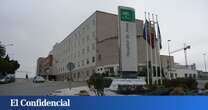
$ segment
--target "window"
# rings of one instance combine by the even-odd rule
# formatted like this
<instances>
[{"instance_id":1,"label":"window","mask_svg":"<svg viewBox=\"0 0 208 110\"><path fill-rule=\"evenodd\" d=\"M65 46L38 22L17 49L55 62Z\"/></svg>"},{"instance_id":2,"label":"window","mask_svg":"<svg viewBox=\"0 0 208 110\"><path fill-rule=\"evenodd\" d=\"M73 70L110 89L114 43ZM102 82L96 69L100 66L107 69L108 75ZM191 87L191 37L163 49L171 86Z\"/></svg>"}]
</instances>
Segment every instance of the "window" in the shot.
<instances>
[{"instance_id":1,"label":"window","mask_svg":"<svg viewBox=\"0 0 208 110\"><path fill-rule=\"evenodd\" d=\"M87 42L89 42L90 38L88 34L87 38Z\"/></svg>"},{"instance_id":2,"label":"window","mask_svg":"<svg viewBox=\"0 0 208 110\"><path fill-rule=\"evenodd\" d=\"M87 53L89 53L90 49L88 45L87 48Z\"/></svg>"},{"instance_id":3,"label":"window","mask_svg":"<svg viewBox=\"0 0 208 110\"><path fill-rule=\"evenodd\" d=\"M81 44L81 38L79 38L78 41L79 47Z\"/></svg>"},{"instance_id":4,"label":"window","mask_svg":"<svg viewBox=\"0 0 208 110\"><path fill-rule=\"evenodd\" d=\"M92 50L95 50L95 43L93 43L92 46Z\"/></svg>"},{"instance_id":5,"label":"window","mask_svg":"<svg viewBox=\"0 0 208 110\"><path fill-rule=\"evenodd\" d=\"M76 67L80 67L80 62L78 62L78 66Z\"/></svg>"},{"instance_id":6,"label":"window","mask_svg":"<svg viewBox=\"0 0 208 110\"><path fill-rule=\"evenodd\" d=\"M196 78L196 74L193 74L193 78Z\"/></svg>"},{"instance_id":7,"label":"window","mask_svg":"<svg viewBox=\"0 0 208 110\"><path fill-rule=\"evenodd\" d=\"M78 57L80 57L80 51L78 51Z\"/></svg>"},{"instance_id":8,"label":"window","mask_svg":"<svg viewBox=\"0 0 208 110\"><path fill-rule=\"evenodd\" d=\"M189 75L185 74L185 78L189 77L187 76Z\"/></svg>"},{"instance_id":9,"label":"window","mask_svg":"<svg viewBox=\"0 0 208 110\"><path fill-rule=\"evenodd\" d=\"M110 72L110 73L114 73L114 68L112 67L109 68Z\"/></svg>"},{"instance_id":10,"label":"window","mask_svg":"<svg viewBox=\"0 0 208 110\"><path fill-rule=\"evenodd\" d=\"M82 38L82 46L85 42L85 38Z\"/></svg>"},{"instance_id":11,"label":"window","mask_svg":"<svg viewBox=\"0 0 208 110\"><path fill-rule=\"evenodd\" d=\"M87 30L89 30L89 24L86 25Z\"/></svg>"},{"instance_id":12,"label":"window","mask_svg":"<svg viewBox=\"0 0 208 110\"><path fill-rule=\"evenodd\" d=\"M86 76L89 76L89 71L86 71Z\"/></svg>"},{"instance_id":13,"label":"window","mask_svg":"<svg viewBox=\"0 0 208 110\"><path fill-rule=\"evenodd\" d=\"M85 27L82 28L83 32L85 32Z\"/></svg>"},{"instance_id":14,"label":"window","mask_svg":"<svg viewBox=\"0 0 208 110\"><path fill-rule=\"evenodd\" d=\"M95 19L93 19L92 22L93 25L97 24L96 23Z\"/></svg>"},{"instance_id":15,"label":"window","mask_svg":"<svg viewBox=\"0 0 208 110\"><path fill-rule=\"evenodd\" d=\"M84 60L82 60L82 66L84 66Z\"/></svg>"},{"instance_id":16,"label":"window","mask_svg":"<svg viewBox=\"0 0 208 110\"><path fill-rule=\"evenodd\" d=\"M189 74L189 78L192 78L192 74Z\"/></svg>"},{"instance_id":17,"label":"window","mask_svg":"<svg viewBox=\"0 0 208 110\"><path fill-rule=\"evenodd\" d=\"M96 37L96 33L94 32L92 32L92 36L94 40Z\"/></svg>"},{"instance_id":18,"label":"window","mask_svg":"<svg viewBox=\"0 0 208 110\"><path fill-rule=\"evenodd\" d=\"M74 53L74 58L76 58L76 53Z\"/></svg>"},{"instance_id":19,"label":"window","mask_svg":"<svg viewBox=\"0 0 208 110\"><path fill-rule=\"evenodd\" d=\"M171 78L173 78L173 73L169 74L171 75Z\"/></svg>"},{"instance_id":20,"label":"window","mask_svg":"<svg viewBox=\"0 0 208 110\"><path fill-rule=\"evenodd\" d=\"M86 63L87 64L89 64L89 60L87 58Z\"/></svg>"},{"instance_id":21,"label":"window","mask_svg":"<svg viewBox=\"0 0 208 110\"><path fill-rule=\"evenodd\" d=\"M80 38L81 33L80 35L80 31L78 31L78 35Z\"/></svg>"},{"instance_id":22,"label":"window","mask_svg":"<svg viewBox=\"0 0 208 110\"><path fill-rule=\"evenodd\" d=\"M129 27L127 22L126 24L126 31L128 34L129 31Z\"/></svg>"},{"instance_id":23,"label":"window","mask_svg":"<svg viewBox=\"0 0 208 110\"><path fill-rule=\"evenodd\" d=\"M92 63L96 62L95 61L95 57L93 55L92 59Z\"/></svg>"},{"instance_id":24,"label":"window","mask_svg":"<svg viewBox=\"0 0 208 110\"><path fill-rule=\"evenodd\" d=\"M82 52L82 54L85 54L85 49L83 47Z\"/></svg>"},{"instance_id":25,"label":"window","mask_svg":"<svg viewBox=\"0 0 208 110\"><path fill-rule=\"evenodd\" d=\"M96 73L95 72L94 68L92 71L92 74Z\"/></svg>"}]
</instances>

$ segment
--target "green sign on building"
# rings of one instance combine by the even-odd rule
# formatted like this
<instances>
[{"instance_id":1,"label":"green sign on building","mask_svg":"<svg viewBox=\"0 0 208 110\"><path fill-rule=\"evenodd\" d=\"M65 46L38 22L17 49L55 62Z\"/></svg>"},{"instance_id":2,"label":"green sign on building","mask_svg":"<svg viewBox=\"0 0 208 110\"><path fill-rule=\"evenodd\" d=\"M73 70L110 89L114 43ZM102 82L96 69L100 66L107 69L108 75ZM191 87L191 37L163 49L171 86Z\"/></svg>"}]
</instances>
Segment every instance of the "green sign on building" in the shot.
<instances>
[{"instance_id":1,"label":"green sign on building","mask_svg":"<svg viewBox=\"0 0 208 110\"><path fill-rule=\"evenodd\" d=\"M135 14L134 10L125 8L120 8L119 11L119 16L121 21L134 22L135 22Z\"/></svg>"}]
</instances>

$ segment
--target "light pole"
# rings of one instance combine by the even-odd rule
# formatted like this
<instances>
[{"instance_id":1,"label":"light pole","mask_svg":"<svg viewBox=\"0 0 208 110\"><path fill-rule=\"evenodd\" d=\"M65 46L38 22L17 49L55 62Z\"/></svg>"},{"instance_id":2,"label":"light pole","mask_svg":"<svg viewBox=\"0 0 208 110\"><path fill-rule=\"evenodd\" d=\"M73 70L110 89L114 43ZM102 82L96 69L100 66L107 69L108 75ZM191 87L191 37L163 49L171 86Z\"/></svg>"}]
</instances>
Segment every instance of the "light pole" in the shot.
<instances>
[{"instance_id":1,"label":"light pole","mask_svg":"<svg viewBox=\"0 0 208 110\"><path fill-rule=\"evenodd\" d=\"M206 53L203 53L203 57L204 61L205 72L207 72L206 65Z\"/></svg>"},{"instance_id":2,"label":"light pole","mask_svg":"<svg viewBox=\"0 0 208 110\"><path fill-rule=\"evenodd\" d=\"M170 55L170 44L171 40L166 41L168 42L168 57L169 55L168 61L169 65L168 63L168 68L169 76L172 76L170 75L171 73L171 65L170 58L171 60Z\"/></svg>"}]
</instances>

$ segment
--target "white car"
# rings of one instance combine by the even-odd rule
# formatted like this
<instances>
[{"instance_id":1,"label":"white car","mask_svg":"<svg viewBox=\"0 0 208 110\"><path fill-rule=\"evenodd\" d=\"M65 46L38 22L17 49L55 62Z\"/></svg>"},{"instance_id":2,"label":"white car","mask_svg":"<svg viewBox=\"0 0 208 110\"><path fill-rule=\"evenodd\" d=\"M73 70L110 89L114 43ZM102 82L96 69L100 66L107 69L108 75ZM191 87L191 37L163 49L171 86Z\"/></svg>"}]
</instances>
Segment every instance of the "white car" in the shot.
<instances>
[{"instance_id":1,"label":"white car","mask_svg":"<svg viewBox=\"0 0 208 110\"><path fill-rule=\"evenodd\" d=\"M33 80L34 83L41 83L45 82L45 79L43 77L39 76L35 76Z\"/></svg>"}]
</instances>

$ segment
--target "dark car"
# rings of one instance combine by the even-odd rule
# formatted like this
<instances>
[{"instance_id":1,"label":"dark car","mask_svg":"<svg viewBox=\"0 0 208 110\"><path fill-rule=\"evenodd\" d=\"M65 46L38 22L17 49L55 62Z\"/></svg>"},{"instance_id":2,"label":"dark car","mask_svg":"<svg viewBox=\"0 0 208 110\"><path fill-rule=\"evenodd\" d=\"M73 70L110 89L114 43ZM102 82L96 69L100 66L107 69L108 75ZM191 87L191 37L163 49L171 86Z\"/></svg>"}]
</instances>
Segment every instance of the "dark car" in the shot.
<instances>
[{"instance_id":1,"label":"dark car","mask_svg":"<svg viewBox=\"0 0 208 110\"><path fill-rule=\"evenodd\" d=\"M15 82L15 75L11 74L7 74L7 75L3 77L0 79L0 83L3 84L14 82Z\"/></svg>"}]
</instances>

